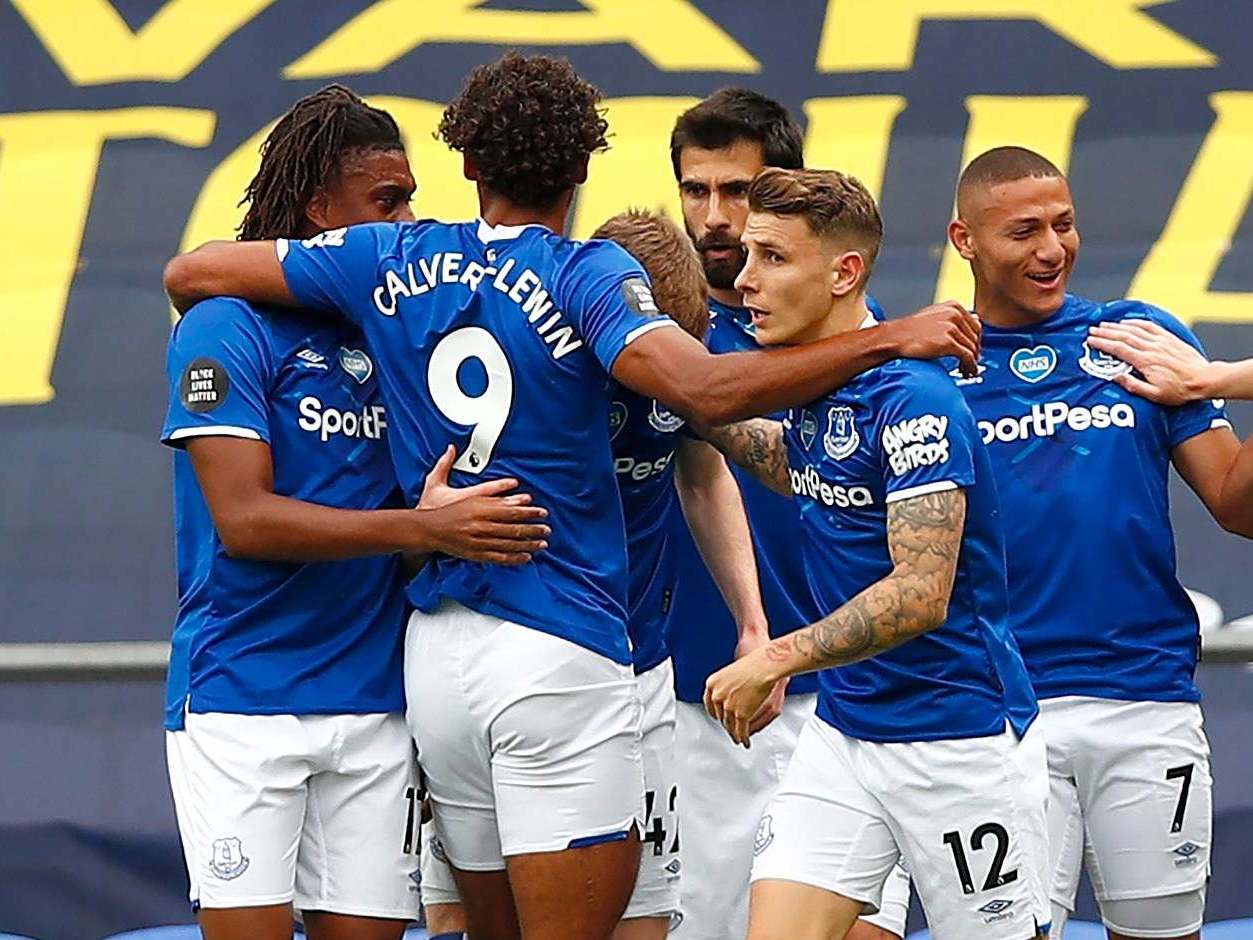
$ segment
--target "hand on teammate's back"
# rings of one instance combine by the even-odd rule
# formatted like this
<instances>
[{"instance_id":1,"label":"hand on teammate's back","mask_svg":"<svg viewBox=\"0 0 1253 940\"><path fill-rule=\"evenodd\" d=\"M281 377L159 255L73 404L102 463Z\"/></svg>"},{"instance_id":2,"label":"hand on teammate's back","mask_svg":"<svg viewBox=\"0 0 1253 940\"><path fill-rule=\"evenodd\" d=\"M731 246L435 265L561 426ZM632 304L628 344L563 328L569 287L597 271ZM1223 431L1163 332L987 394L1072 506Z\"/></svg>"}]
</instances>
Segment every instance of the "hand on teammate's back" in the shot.
<instances>
[{"instance_id":1,"label":"hand on teammate's back","mask_svg":"<svg viewBox=\"0 0 1253 940\"><path fill-rule=\"evenodd\" d=\"M452 487L447 480L457 453L451 444L428 475L416 512L429 513L433 531L440 552L470 560L503 565L520 565L530 561L533 554L546 548L550 527L541 522L548 514L545 508L532 506L530 494L509 492L518 488L518 480L511 478L497 479L462 488Z\"/></svg>"},{"instance_id":2,"label":"hand on teammate's back","mask_svg":"<svg viewBox=\"0 0 1253 940\"><path fill-rule=\"evenodd\" d=\"M923 308L910 316L881 324L880 328L890 331L897 347L898 356L902 358L927 359L955 356L964 375L972 376L977 374L980 349L981 325L977 318L956 301L944 301Z\"/></svg>"}]
</instances>

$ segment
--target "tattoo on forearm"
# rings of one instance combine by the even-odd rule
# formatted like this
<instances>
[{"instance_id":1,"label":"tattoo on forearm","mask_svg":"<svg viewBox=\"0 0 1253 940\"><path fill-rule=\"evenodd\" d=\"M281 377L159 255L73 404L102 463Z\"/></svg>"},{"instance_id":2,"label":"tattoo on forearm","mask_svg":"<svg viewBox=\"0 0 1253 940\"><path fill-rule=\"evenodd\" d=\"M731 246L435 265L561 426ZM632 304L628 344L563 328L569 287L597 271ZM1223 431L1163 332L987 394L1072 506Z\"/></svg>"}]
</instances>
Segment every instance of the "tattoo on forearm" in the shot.
<instances>
[{"instance_id":1,"label":"tattoo on forearm","mask_svg":"<svg viewBox=\"0 0 1253 940\"><path fill-rule=\"evenodd\" d=\"M890 503L887 513L888 542L894 566L893 573L867 588L831 614L808 627L774 641L789 646L817 669L842 665L875 656L943 623L955 575L964 525L966 504L964 491L955 489Z\"/></svg>"},{"instance_id":2,"label":"tattoo on forearm","mask_svg":"<svg viewBox=\"0 0 1253 940\"><path fill-rule=\"evenodd\" d=\"M783 437L782 423L768 419L757 418L717 427L701 429L705 438L733 461L756 476L766 485L778 492L790 493L787 450Z\"/></svg>"}]
</instances>

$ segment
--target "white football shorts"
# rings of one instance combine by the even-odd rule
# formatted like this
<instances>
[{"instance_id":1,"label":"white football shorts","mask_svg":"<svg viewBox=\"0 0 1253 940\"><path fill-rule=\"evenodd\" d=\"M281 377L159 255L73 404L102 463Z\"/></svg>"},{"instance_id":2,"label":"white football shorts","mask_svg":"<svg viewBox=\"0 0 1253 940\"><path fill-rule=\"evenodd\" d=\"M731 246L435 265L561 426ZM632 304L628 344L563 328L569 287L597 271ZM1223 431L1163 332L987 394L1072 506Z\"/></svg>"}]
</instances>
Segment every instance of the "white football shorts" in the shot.
<instances>
[{"instance_id":1,"label":"white football shorts","mask_svg":"<svg viewBox=\"0 0 1253 940\"><path fill-rule=\"evenodd\" d=\"M642 709L632 668L563 639L446 601L435 614L413 613L406 635L405 682L409 725L416 742L431 801L435 833L451 864L465 871L503 870L505 856L557 851L621 837L635 825L643 832L644 790L641 751Z\"/></svg>"},{"instance_id":2,"label":"white football shorts","mask_svg":"<svg viewBox=\"0 0 1253 940\"><path fill-rule=\"evenodd\" d=\"M1073 912L1081 867L1086 867L1105 916L1110 903L1182 895L1195 922L1170 925L1170 937L1194 932L1201 926L1192 893L1204 888L1209 874L1212 833L1212 782L1208 742L1203 730L1201 708L1193 703L1134 702L1074 696L1042 700L1038 724L1047 742L1050 786L1049 829L1052 901Z\"/></svg>"},{"instance_id":3,"label":"white football shorts","mask_svg":"<svg viewBox=\"0 0 1253 940\"><path fill-rule=\"evenodd\" d=\"M674 915L678 911L681 868L679 849L678 787L673 770L675 711L672 663L668 660L637 677L643 709L642 751L646 792L640 871L623 919ZM444 848L434 830L433 824L428 822L422 829L421 869L421 892L423 905L459 903L460 898Z\"/></svg>"},{"instance_id":4,"label":"white football shorts","mask_svg":"<svg viewBox=\"0 0 1253 940\"><path fill-rule=\"evenodd\" d=\"M784 776L802 729L813 718L817 694L787 695L781 716L752 738L752 748L736 746L720 723L709 717L701 704L677 702L676 764L683 810L682 823L683 876L680 905L683 919L674 928L675 940L725 940L729 937L743 937L747 932L749 884L755 838L764 809ZM904 937L909 899L909 877L899 867L884 885L879 912L863 919Z\"/></svg>"},{"instance_id":5,"label":"white football shorts","mask_svg":"<svg viewBox=\"0 0 1253 940\"><path fill-rule=\"evenodd\" d=\"M762 817L756 839L752 881L781 880L811 885L864 903L867 913L880 907L883 887L901 858L921 898L933 940L1031 940L1048 920L1046 823L1047 775L1042 734L1030 733L1020 741L1011 730L991 737L909 743L878 743L853 739L815 717L805 728L782 784Z\"/></svg>"},{"instance_id":6,"label":"white football shorts","mask_svg":"<svg viewBox=\"0 0 1253 940\"><path fill-rule=\"evenodd\" d=\"M189 875L193 906L217 909L293 903L295 909L381 918L412 919L419 912L416 880L418 808L415 752L402 714L291 716L187 713L184 730L166 733L167 761L177 818Z\"/></svg>"}]
</instances>

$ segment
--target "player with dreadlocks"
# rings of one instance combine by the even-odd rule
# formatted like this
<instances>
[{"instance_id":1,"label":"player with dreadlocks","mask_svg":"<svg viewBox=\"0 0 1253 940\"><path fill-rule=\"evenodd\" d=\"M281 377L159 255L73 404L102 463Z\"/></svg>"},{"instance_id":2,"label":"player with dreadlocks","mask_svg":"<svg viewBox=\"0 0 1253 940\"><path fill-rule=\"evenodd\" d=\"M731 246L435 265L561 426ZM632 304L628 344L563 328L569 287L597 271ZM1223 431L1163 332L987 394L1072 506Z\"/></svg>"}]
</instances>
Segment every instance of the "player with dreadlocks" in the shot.
<instances>
[{"instance_id":1,"label":"player with dreadlocks","mask_svg":"<svg viewBox=\"0 0 1253 940\"><path fill-rule=\"evenodd\" d=\"M161 438L174 449L179 603L168 682L166 720L169 771L195 906L207 940L289 940L298 909L313 940L396 940L416 912L416 771L403 711L401 659L405 604L398 552L440 552L482 561L519 565L543 546L542 514L505 479L454 492L444 485L453 455L440 460L417 509L403 509L385 438L388 421L362 334L344 322L219 297L197 305L177 324L169 349L170 409ZM408 204L415 187L395 121L334 84L300 101L279 121L263 146L260 169L246 190L242 238L294 237L333 245L350 223L412 220Z\"/></svg>"},{"instance_id":2,"label":"player with dreadlocks","mask_svg":"<svg viewBox=\"0 0 1253 940\"><path fill-rule=\"evenodd\" d=\"M578 242L561 236L578 185L586 180L590 155L607 147L599 93L564 60L512 53L474 71L445 113L439 130L479 192L479 220L354 226L332 240L209 244L169 263L164 284L179 306L214 295L239 296L346 316L371 338L389 414L394 463L407 499L417 503L426 473L454 441L464 449L454 466L458 485L515 476L541 496L554 524L550 547L519 568L488 567L438 555L412 580L407 593L416 608L406 636L405 685L411 724L430 787L435 827L464 900L470 936L478 940L606 940L614 931L636 882L645 799L639 743L641 712L626 625L626 540L611 448L609 378L679 414L715 424L807 400L882 360L900 343L924 356L951 350L975 366L978 326L954 308L803 348L715 356L658 310L645 271L623 248L605 240Z\"/></svg>"}]
</instances>

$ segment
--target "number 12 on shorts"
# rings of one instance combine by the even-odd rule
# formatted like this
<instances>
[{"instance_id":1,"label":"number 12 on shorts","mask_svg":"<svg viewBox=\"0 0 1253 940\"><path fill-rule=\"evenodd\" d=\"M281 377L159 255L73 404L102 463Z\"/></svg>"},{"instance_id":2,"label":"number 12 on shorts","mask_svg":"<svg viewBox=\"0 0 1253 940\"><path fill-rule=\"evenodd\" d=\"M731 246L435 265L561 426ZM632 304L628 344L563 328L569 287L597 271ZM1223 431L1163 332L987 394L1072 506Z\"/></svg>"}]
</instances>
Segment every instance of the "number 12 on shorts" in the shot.
<instances>
[{"instance_id":1,"label":"number 12 on shorts","mask_svg":"<svg viewBox=\"0 0 1253 940\"><path fill-rule=\"evenodd\" d=\"M1016 869L1004 872L1002 870L1009 846L1009 835L1004 826L994 822L987 822L975 828L970 837L970 849L976 852L981 851L988 836L995 837L995 850L985 879L980 890L988 891L1016 881L1019 873ZM964 894L974 894L976 890L960 832L955 830L943 834L943 841L952 852L957 873Z\"/></svg>"}]
</instances>

